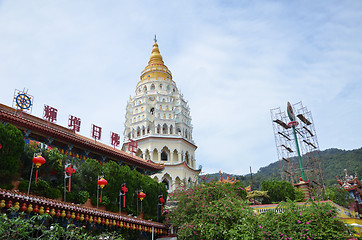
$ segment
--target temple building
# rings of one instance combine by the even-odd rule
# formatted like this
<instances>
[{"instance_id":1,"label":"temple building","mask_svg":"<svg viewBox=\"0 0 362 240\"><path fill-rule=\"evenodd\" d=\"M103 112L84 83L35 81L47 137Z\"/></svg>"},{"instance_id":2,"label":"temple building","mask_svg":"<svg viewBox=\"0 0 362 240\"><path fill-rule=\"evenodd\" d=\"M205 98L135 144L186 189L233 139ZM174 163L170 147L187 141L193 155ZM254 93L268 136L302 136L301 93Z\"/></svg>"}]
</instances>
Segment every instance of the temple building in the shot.
<instances>
[{"instance_id":1,"label":"temple building","mask_svg":"<svg viewBox=\"0 0 362 240\"><path fill-rule=\"evenodd\" d=\"M350 196L356 201L351 206L355 211L360 213L361 215L362 213L362 184L359 180L357 176L356 172L354 177L353 175L348 175L346 168L345 171L344 169L345 175L343 179L338 179L337 177L337 180L341 187L349 192Z\"/></svg>"},{"instance_id":2,"label":"temple building","mask_svg":"<svg viewBox=\"0 0 362 240\"><path fill-rule=\"evenodd\" d=\"M147 66L141 73L140 80L136 86L135 96L129 99L126 109L123 151L134 152L138 156L151 162L164 164L165 168L161 172L151 175L154 179L165 184L170 193L181 184L188 186L196 182L201 169L196 169L195 151L197 147L194 142L192 135L193 128L191 122L190 109L187 102L179 91L173 79L170 71L164 63L163 59L160 53L156 38L155 37L151 56ZM137 146L133 151L129 146Z\"/></svg>"}]
</instances>

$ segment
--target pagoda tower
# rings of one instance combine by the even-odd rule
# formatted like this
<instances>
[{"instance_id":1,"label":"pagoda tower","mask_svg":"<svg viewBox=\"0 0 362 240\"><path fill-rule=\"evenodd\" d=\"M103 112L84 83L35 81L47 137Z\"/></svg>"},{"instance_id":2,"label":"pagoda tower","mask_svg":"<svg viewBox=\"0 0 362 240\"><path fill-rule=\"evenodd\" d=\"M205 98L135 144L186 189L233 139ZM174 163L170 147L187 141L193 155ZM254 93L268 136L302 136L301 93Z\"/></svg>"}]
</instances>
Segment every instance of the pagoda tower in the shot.
<instances>
[{"instance_id":1,"label":"pagoda tower","mask_svg":"<svg viewBox=\"0 0 362 240\"><path fill-rule=\"evenodd\" d=\"M171 192L181 185L186 186L196 183L201 169L196 169L195 151L197 147L194 142L192 135L193 128L191 122L190 109L187 103L178 89L170 71L164 63L155 37L151 56L147 66L141 73L140 80L137 84L136 89L135 96L129 99L126 109L123 151L130 152L129 143L134 142L137 146L136 155L147 160L166 165L164 170L151 176L158 181L164 183L169 192Z\"/></svg>"}]
</instances>

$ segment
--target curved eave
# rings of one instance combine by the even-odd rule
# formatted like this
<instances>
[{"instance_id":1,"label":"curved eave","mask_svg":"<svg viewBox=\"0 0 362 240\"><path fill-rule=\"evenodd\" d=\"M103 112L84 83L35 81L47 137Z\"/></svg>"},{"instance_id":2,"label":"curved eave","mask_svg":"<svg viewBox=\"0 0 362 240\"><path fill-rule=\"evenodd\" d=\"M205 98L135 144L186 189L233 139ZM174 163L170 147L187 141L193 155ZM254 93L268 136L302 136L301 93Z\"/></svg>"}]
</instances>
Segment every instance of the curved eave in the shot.
<instances>
[{"instance_id":1,"label":"curved eave","mask_svg":"<svg viewBox=\"0 0 362 240\"><path fill-rule=\"evenodd\" d=\"M196 151L197 147L195 144L188 140L182 137L173 137L161 136L157 136L153 135L151 136L147 136L136 138L135 137L134 141L141 142L150 139L166 139L176 141L181 140L186 143L192 145L195 149ZM130 141L127 140L123 143L126 144Z\"/></svg>"},{"instance_id":2,"label":"curved eave","mask_svg":"<svg viewBox=\"0 0 362 240\"><path fill-rule=\"evenodd\" d=\"M18 127L40 133L58 140L63 142L72 144L81 148L87 149L94 152L124 161L126 163L137 166L141 168L153 171L159 171L165 168L164 166L150 162L148 162L141 158L124 152L119 150L114 149L104 144L95 142L90 139L84 137L77 134L72 133L69 129L61 130L63 128L58 125L57 129L51 126L56 124L49 124L49 126L46 125L47 122L41 119L37 118L38 121L34 121L26 119L22 117L17 116L4 110L0 109L0 119L6 122L13 124ZM33 119L37 117L31 116Z\"/></svg>"},{"instance_id":3,"label":"curved eave","mask_svg":"<svg viewBox=\"0 0 362 240\"><path fill-rule=\"evenodd\" d=\"M193 169L189 166L187 165L185 161L177 164L167 165L164 166L168 167L178 167L184 165L184 167L191 171L196 173L200 173L202 169L198 169L198 170Z\"/></svg>"},{"instance_id":4,"label":"curved eave","mask_svg":"<svg viewBox=\"0 0 362 240\"><path fill-rule=\"evenodd\" d=\"M101 210L93 208L86 207L82 207L76 204L61 201L27 194L19 192L12 191L6 190L0 188L0 199L7 201L11 200L13 203L18 202L21 204L23 203L36 205L43 206L45 210L47 207L51 209L60 210L71 211L71 212L97 217L105 218L117 221L123 221L127 223L131 223L138 224L143 226L160 228L165 230L166 226L160 223L127 216L116 213Z\"/></svg>"}]
</instances>

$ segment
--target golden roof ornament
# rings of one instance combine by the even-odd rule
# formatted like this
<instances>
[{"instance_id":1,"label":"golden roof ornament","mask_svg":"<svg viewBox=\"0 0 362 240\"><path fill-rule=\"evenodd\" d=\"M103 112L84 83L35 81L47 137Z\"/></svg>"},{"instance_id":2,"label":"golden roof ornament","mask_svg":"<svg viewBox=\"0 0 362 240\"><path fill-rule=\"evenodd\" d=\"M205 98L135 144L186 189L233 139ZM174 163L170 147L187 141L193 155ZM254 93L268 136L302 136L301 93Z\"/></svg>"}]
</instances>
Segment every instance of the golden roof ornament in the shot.
<instances>
[{"instance_id":1,"label":"golden roof ornament","mask_svg":"<svg viewBox=\"0 0 362 240\"><path fill-rule=\"evenodd\" d=\"M149 65L154 64L161 64L163 65L164 63L158 47L156 36L157 35L155 35L153 47L152 52L149 63L148 63Z\"/></svg>"},{"instance_id":2,"label":"golden roof ornament","mask_svg":"<svg viewBox=\"0 0 362 240\"><path fill-rule=\"evenodd\" d=\"M221 171L219 171L220 179L219 177L219 182L224 183L228 183L233 184L237 181L236 177L230 179L232 180L229 180L229 175L227 175L227 179L224 179L222 175Z\"/></svg>"}]
</instances>

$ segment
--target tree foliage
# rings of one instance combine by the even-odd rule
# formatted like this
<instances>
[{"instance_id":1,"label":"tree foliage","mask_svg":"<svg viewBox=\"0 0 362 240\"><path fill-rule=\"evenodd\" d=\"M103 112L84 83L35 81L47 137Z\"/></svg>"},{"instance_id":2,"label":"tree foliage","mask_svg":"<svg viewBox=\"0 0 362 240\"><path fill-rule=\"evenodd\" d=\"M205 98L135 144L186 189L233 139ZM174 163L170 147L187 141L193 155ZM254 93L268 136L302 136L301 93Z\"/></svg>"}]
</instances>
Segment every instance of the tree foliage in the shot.
<instances>
[{"instance_id":1,"label":"tree foliage","mask_svg":"<svg viewBox=\"0 0 362 240\"><path fill-rule=\"evenodd\" d=\"M263 214L258 215L260 234L260 239L322 239L320 240L351 239L353 236L353 232L352 228L345 225L337 216L337 209L328 203L317 203L310 201L303 205L297 205L296 203L289 200L290 201L280 203L275 210L270 210Z\"/></svg>"},{"instance_id":2,"label":"tree foliage","mask_svg":"<svg viewBox=\"0 0 362 240\"><path fill-rule=\"evenodd\" d=\"M321 168L323 175L324 181L326 186L333 186L336 182L336 176L343 176L345 168L350 173L352 174L357 173L358 176L362 176L362 148L351 150L342 150L333 148L319 152L321 163ZM263 181L281 180L280 172L280 168L277 161L272 163L267 166L260 168L257 173L253 173L253 183L254 189L260 189ZM245 186L252 185L250 173L246 175L242 175L236 176L239 181ZM218 175L218 173L208 175L211 178Z\"/></svg>"},{"instance_id":3,"label":"tree foliage","mask_svg":"<svg viewBox=\"0 0 362 240\"><path fill-rule=\"evenodd\" d=\"M58 223L53 222L53 220L48 214L42 215L35 215L25 219L24 213L22 217L9 218L7 214L2 213L0 216L0 233L1 239L45 239L49 240L66 239L82 239L86 240L97 239L121 240L124 239L121 234L115 231L110 232L106 231L102 232L103 233L97 232L88 231L83 227L77 227L73 224L69 224L65 229ZM15 212L9 214L11 215L18 214Z\"/></svg>"},{"instance_id":4,"label":"tree foliage","mask_svg":"<svg viewBox=\"0 0 362 240\"><path fill-rule=\"evenodd\" d=\"M261 185L261 190L263 191L267 191L269 198L264 198L263 200L263 204L276 203L278 203L282 201L286 201L289 199L293 201L296 200L303 200L303 197L304 193L301 197L301 193L295 188L294 188L292 184L286 181L282 180L275 180L273 181L263 181Z\"/></svg>"},{"instance_id":5,"label":"tree foliage","mask_svg":"<svg viewBox=\"0 0 362 240\"><path fill-rule=\"evenodd\" d=\"M236 191L241 190L241 186L237 187L233 185L216 182L197 185L188 189L179 189L172 193L171 199L178 202L168 215L170 225L173 226L177 234L178 239L268 239L317 239L330 240L339 239L343 240L352 239L354 233L352 229L344 224L337 216L337 211L335 207L328 203L320 203L310 202L300 205L288 199L287 202L281 202L275 210L270 210L261 214L257 214Z\"/></svg>"},{"instance_id":6,"label":"tree foliage","mask_svg":"<svg viewBox=\"0 0 362 240\"><path fill-rule=\"evenodd\" d=\"M32 180L30 192L51 198L56 198L63 196L64 188L64 168L67 163L71 163L71 165L76 171L71 176L71 192L66 192L66 201L75 203L82 204L90 198L94 201L91 202L96 205L97 199L98 177L103 176L109 182L103 189L102 203L98 204L107 206L107 210L117 212L119 211L119 194L122 186L125 182L128 189L126 196L126 208L121 210L131 213L135 215L140 214L140 202L137 197L137 193L142 189L147 197L142 201L144 217L153 220L157 220L157 213L158 197L161 193L166 200L167 198L167 191L164 184L158 182L146 175L143 175L136 170L131 170L129 166L125 165L121 166L113 161L108 161L102 165L94 159L86 159L85 161L74 158L70 158L66 155L60 153L58 149L49 150L27 144L21 158L22 166L22 175L23 179L29 179L34 152L35 153L41 152L42 156L46 159L46 163L39 168L39 177L37 185L34 184L34 177ZM19 189L26 192L28 185L28 180L24 180L19 184Z\"/></svg>"},{"instance_id":7,"label":"tree foliage","mask_svg":"<svg viewBox=\"0 0 362 240\"><path fill-rule=\"evenodd\" d=\"M3 184L9 184L14 178L18 177L19 161L22 152L24 148L24 141L23 136L20 130L19 130L14 126L8 123L4 124L0 124L0 167L0 182Z\"/></svg>"},{"instance_id":8,"label":"tree foliage","mask_svg":"<svg viewBox=\"0 0 362 240\"><path fill-rule=\"evenodd\" d=\"M349 205L354 202L354 198L350 195L348 191L344 189L340 186L339 185L335 185L327 188L326 191L324 198L330 200L339 205L344 207L349 208Z\"/></svg>"},{"instance_id":9,"label":"tree foliage","mask_svg":"<svg viewBox=\"0 0 362 240\"><path fill-rule=\"evenodd\" d=\"M175 228L180 239L256 239L256 234L258 231L256 221L251 210L247 205L247 201L245 199L246 193L242 185L238 182L233 185L228 183L211 182L209 183L201 184L194 186L189 189L178 189L171 194L171 200L178 202L168 215L170 223Z\"/></svg>"}]
</instances>

